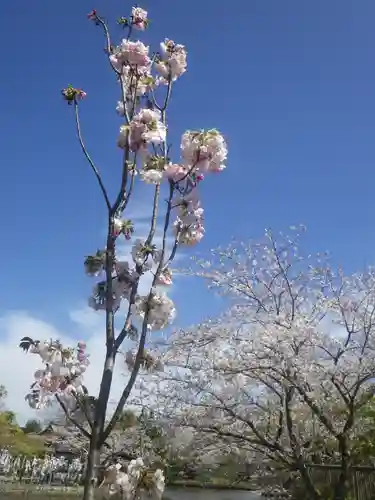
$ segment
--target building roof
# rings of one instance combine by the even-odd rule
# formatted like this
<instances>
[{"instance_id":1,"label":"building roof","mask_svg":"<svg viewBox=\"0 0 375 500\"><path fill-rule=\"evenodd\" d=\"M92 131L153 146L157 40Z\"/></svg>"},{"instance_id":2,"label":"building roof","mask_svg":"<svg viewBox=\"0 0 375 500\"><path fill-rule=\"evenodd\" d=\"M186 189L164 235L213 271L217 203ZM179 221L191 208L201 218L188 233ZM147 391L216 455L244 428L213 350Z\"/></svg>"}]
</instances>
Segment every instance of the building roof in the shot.
<instances>
[{"instance_id":1,"label":"building roof","mask_svg":"<svg viewBox=\"0 0 375 500\"><path fill-rule=\"evenodd\" d=\"M46 438L52 438L52 439L56 438L56 439L64 437L71 437L75 435L77 433L71 430L67 426L50 424L44 429L38 433L40 436L44 436Z\"/></svg>"}]
</instances>

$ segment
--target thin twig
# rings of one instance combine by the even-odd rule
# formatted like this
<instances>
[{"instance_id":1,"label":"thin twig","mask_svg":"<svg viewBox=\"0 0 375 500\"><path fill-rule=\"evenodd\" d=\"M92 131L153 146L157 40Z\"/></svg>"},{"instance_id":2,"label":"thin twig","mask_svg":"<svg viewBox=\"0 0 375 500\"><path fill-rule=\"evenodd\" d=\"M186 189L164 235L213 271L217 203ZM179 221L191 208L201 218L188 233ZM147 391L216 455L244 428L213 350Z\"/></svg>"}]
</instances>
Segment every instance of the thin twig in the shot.
<instances>
[{"instance_id":1,"label":"thin twig","mask_svg":"<svg viewBox=\"0 0 375 500\"><path fill-rule=\"evenodd\" d=\"M156 231L157 219L159 203L160 191L160 184L157 184L155 187L153 205L153 213L152 213L150 229L148 237L147 237L145 245L147 246L151 245Z\"/></svg>"},{"instance_id":2,"label":"thin twig","mask_svg":"<svg viewBox=\"0 0 375 500\"><path fill-rule=\"evenodd\" d=\"M82 402L77 394L75 394L75 398L77 402L78 405L83 412L86 419L91 429L93 428L93 422L89 415L88 410L87 412L86 399L82 404Z\"/></svg>"},{"instance_id":3,"label":"thin twig","mask_svg":"<svg viewBox=\"0 0 375 500\"><path fill-rule=\"evenodd\" d=\"M86 438L91 439L91 434L75 419L71 416L70 416L68 411L64 403L58 394L55 394L55 397L58 402L60 406L63 410L66 417L73 425L75 425Z\"/></svg>"},{"instance_id":4,"label":"thin twig","mask_svg":"<svg viewBox=\"0 0 375 500\"><path fill-rule=\"evenodd\" d=\"M108 57L111 53L112 49L112 47L109 30L107 25L103 18L100 17L96 15L95 19L99 25L101 25L104 31L104 32L106 39L106 50L108 54ZM120 75L120 73L114 66L111 60L109 58L109 62L112 69L116 74Z\"/></svg>"},{"instance_id":5,"label":"thin twig","mask_svg":"<svg viewBox=\"0 0 375 500\"><path fill-rule=\"evenodd\" d=\"M110 210L111 206L108 195L100 174L96 166L88 152L85 146L82 136L79 115L78 108L78 104L75 100L74 104L76 124L76 128L79 141L82 150L86 158L92 169L97 180L105 201L108 210Z\"/></svg>"},{"instance_id":6,"label":"thin twig","mask_svg":"<svg viewBox=\"0 0 375 500\"><path fill-rule=\"evenodd\" d=\"M115 202L111 209L111 213L114 215L117 213L126 196L126 188L128 176L128 164L130 152L129 135L129 130L126 131L125 140L126 144L125 145L123 160L122 177L121 182L120 189Z\"/></svg>"}]
</instances>

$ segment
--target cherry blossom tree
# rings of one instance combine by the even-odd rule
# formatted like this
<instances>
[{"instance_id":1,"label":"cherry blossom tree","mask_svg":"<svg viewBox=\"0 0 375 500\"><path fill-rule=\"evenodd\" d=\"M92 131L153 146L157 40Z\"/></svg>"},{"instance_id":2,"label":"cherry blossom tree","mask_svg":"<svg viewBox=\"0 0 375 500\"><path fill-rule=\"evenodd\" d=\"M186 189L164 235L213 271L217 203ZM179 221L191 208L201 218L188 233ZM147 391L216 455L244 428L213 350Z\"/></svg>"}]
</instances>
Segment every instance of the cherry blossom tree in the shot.
<instances>
[{"instance_id":1,"label":"cherry blossom tree","mask_svg":"<svg viewBox=\"0 0 375 500\"><path fill-rule=\"evenodd\" d=\"M332 486L329 498L344 500L348 492L351 466L355 463L358 439L370 424L363 409L373 400L375 389L375 272L372 268L346 277L342 269L333 270L327 255L303 256L299 244L301 229L292 230L292 236L276 237L268 230L264 239L256 243L237 243L215 251L209 260L199 262L188 272L197 274L208 281L209 286L225 298L229 310L221 317L175 333L164 355L165 372L153 376L153 380L144 384L159 394L159 408L164 406L165 416L212 436L235 451L247 452L249 461L264 459L290 472L290 478L302 483L309 497L315 500L325 498L309 472L309 466L315 464L335 464L340 466L338 477Z\"/></svg>"},{"instance_id":2,"label":"cherry blossom tree","mask_svg":"<svg viewBox=\"0 0 375 500\"><path fill-rule=\"evenodd\" d=\"M101 192L107 216L107 236L105 246L85 259L84 265L87 275L100 278L89 300L90 307L105 314L105 351L102 380L97 398L89 399L83 378L89 363L89 357L84 342L79 342L75 348L64 347L58 340L42 341L24 337L21 342L21 348L41 356L43 367L35 373L31 392L25 397L32 408L43 408L56 399L67 417L90 441L86 472L84 500L92 499L100 451L106 444L122 413L141 368L153 365L145 351L150 333L167 327L174 319L176 312L175 305L162 288L172 284L171 264L180 245L193 246L204 237L203 214L197 187L206 174L223 171L228 149L223 136L215 129L184 132L181 140L180 157L175 164L171 158L168 140L167 110L174 85L187 70L187 52L184 46L166 38L160 45L160 51L153 53L141 40L132 40L132 35L144 31L148 24L148 13L140 7L133 7L131 16L118 19L118 24L125 29L126 35L117 46L113 45L107 22L94 9L87 17L104 32L106 44L105 51L110 67L119 85L120 97L116 110L122 121L116 145L123 151L120 180L117 193L112 201L100 171L84 144L79 112L82 101L88 96L82 89L70 86L62 90L62 97L73 110L79 144ZM138 498L143 490L152 490L157 497L161 496L164 483L162 471L149 472L141 458L131 462L127 475L115 467L111 474L114 494L120 489L127 498ZM121 260L119 246L131 240L138 231L132 221L126 218L126 211L142 182L154 186L154 196L150 212L149 234L145 240L136 239L132 248L132 262ZM112 415L106 415L116 358L125 340L136 342L132 360L126 359L132 366L128 381ZM164 208L164 222L160 247L155 242L157 220ZM147 273L152 277L149 292L143 295L139 291L139 282ZM78 408L86 417L84 424L73 416ZM170 229L175 239L170 249L167 243ZM115 318L122 323L116 329Z\"/></svg>"}]
</instances>

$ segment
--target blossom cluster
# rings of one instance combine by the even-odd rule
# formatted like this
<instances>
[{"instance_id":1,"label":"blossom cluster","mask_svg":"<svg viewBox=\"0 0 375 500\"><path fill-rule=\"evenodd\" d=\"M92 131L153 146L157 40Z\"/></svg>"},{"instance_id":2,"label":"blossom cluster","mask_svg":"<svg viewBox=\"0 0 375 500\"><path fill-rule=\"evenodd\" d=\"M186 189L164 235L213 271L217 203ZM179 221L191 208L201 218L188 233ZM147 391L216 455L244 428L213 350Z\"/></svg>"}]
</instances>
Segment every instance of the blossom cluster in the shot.
<instances>
[{"instance_id":1,"label":"blossom cluster","mask_svg":"<svg viewBox=\"0 0 375 500\"><path fill-rule=\"evenodd\" d=\"M149 144L156 145L163 143L166 139L166 126L161 120L161 114L159 110L154 110L143 108L133 118L130 124L130 132L129 136L130 148L133 152L147 152L147 148ZM128 130L127 126L123 125L120 129L119 147L123 144L122 140L127 136ZM149 160L146 156L146 165ZM160 182L160 178L157 182Z\"/></svg>"},{"instance_id":2,"label":"blossom cluster","mask_svg":"<svg viewBox=\"0 0 375 500\"><path fill-rule=\"evenodd\" d=\"M204 237L204 210L199 199L197 187L207 173L219 172L224 169L227 156L227 147L223 136L215 129L204 131L188 131L184 133L181 140L180 163L172 163L165 152L167 132L164 113L157 107L135 107L132 116L127 99L143 96L155 85L157 80L150 75L152 64L149 58L149 48L139 41L135 42L124 39L120 45L111 52L110 61L122 76L123 94L126 98L117 103L117 112L122 116L131 116L121 127L117 143L120 148L128 149L138 156L138 162L134 162L131 175L139 174L140 179L146 183L157 185L165 182L173 188L173 194L169 209L177 211L173 226L175 238L179 245L194 245ZM172 285L172 275L162 250L150 246L148 242L137 239L132 249L132 262L116 261L113 272L112 287L112 308L117 311L123 299L128 299L141 276L155 265L159 268L153 284L167 286ZM149 296L137 296L131 311L142 321L147 310L148 328L154 330L166 327L175 318L175 308L172 301L163 292L153 289ZM163 77L167 77L165 68L173 68L169 74L169 85L186 70L186 52L183 46L167 40L161 44L161 57L156 65L157 69L164 71ZM105 310L108 306L106 299L107 293L105 280L95 285L89 305L96 310ZM118 217L115 221L115 238L124 235L127 240L131 239L134 229L130 221L126 221ZM105 251L102 251L96 261L94 272L86 271L90 274L98 275L105 265Z\"/></svg>"},{"instance_id":3,"label":"blossom cluster","mask_svg":"<svg viewBox=\"0 0 375 500\"><path fill-rule=\"evenodd\" d=\"M132 27L140 30L144 30L148 25L148 19L147 15L148 15L147 11L139 7L132 7L131 21Z\"/></svg>"},{"instance_id":4,"label":"blossom cluster","mask_svg":"<svg viewBox=\"0 0 375 500\"><path fill-rule=\"evenodd\" d=\"M181 146L181 152L184 163L188 168L194 167L194 171L203 174L209 172L221 172L225 167L224 163L227 157L227 147L223 137L215 128L207 131L188 131L183 134Z\"/></svg>"},{"instance_id":5,"label":"blossom cluster","mask_svg":"<svg viewBox=\"0 0 375 500\"><path fill-rule=\"evenodd\" d=\"M44 365L42 369L38 369L34 374L34 381L31 387L31 391L26 395L25 399L28 403L30 407L35 409L44 408L50 405L55 395L59 396L67 408L73 409L76 405L76 397L86 393L86 389L83 383L83 376L87 369L89 361L85 343L80 341L75 349L64 348L59 341L53 341L45 342L35 341L28 337L25 337L21 340L20 347L26 351L39 355Z\"/></svg>"},{"instance_id":6,"label":"blossom cluster","mask_svg":"<svg viewBox=\"0 0 375 500\"><path fill-rule=\"evenodd\" d=\"M143 319L145 316L147 310L148 312L148 328L152 330L161 330L170 324L174 319L176 312L173 301L164 293L158 291L155 287L151 291L150 296L143 297L139 296L136 299L134 306L135 313Z\"/></svg>"},{"instance_id":7,"label":"blossom cluster","mask_svg":"<svg viewBox=\"0 0 375 500\"><path fill-rule=\"evenodd\" d=\"M116 46L111 46L108 52L109 61L117 74L121 89L121 98L117 104L116 111L125 121L120 127L117 145L125 151L125 157L134 159L127 161L128 175L133 178L138 174L141 181L158 186L165 183L172 191L167 210L175 213L173 225L176 246L195 245L204 237L204 211L200 203L197 186L208 173L220 172L224 169L227 156L227 145L222 135L216 129L195 131L188 130L182 135L180 149L180 161L175 164L168 156L166 110L172 84L185 73L187 66L187 52L184 46L169 39L161 41L159 53L150 56L150 48L140 40L131 40L130 35L133 28L143 31L148 25L148 12L139 7L133 7L130 18L120 18L119 24L129 28L129 34ZM134 296L140 276L156 267L154 286L168 286L172 284L172 274L168 266L174 255L166 258L165 249L155 249L150 241L142 241L138 239L132 248L132 262L120 261L116 256L113 268L111 305L108 304L107 279L96 283L88 305L95 310L105 310L110 307L117 312L123 299L129 300L132 295L132 311L141 320L147 315L149 329L165 328L175 317L175 308L172 301L162 292L155 288L146 296ZM87 274L98 277L105 269L106 249L86 258L85 267ZM135 231L131 221L123 220L121 210L113 222L113 239L123 236L129 241ZM163 84L168 87L163 107L157 103L154 91ZM75 102L81 95L69 87L64 93ZM102 23L95 10L87 16L98 24Z\"/></svg>"},{"instance_id":8,"label":"blossom cluster","mask_svg":"<svg viewBox=\"0 0 375 500\"><path fill-rule=\"evenodd\" d=\"M152 246L150 246L143 240L137 239L132 248L132 257L133 261L132 266L126 261L122 260L115 260L112 279L112 306L114 310L118 309L123 299L129 300L133 288L137 283L142 273L151 270L153 266L160 264L161 251ZM132 307L132 313L141 320L144 318L146 309L148 310L148 328L152 330L157 330L165 327L174 319L176 311L172 300L168 298L164 292L155 287L151 291L149 295L145 296L136 295L134 303ZM89 306L97 311L106 309L107 303L106 281L102 280L94 286L93 293L89 300ZM86 273L94 277L104 271L105 261L105 252L98 251L96 255L88 257L85 262ZM166 285L171 284L171 271L167 268L160 273L156 283L158 285Z\"/></svg>"},{"instance_id":9,"label":"blossom cluster","mask_svg":"<svg viewBox=\"0 0 375 500\"><path fill-rule=\"evenodd\" d=\"M108 492L110 496L120 494L126 500L132 500L135 498L152 497L157 500L162 498L165 487L165 480L164 475L161 469L154 471L149 470L145 465L142 458L137 458L129 463L126 473L121 470L121 464L116 464L106 468L104 481L108 488Z\"/></svg>"},{"instance_id":10,"label":"blossom cluster","mask_svg":"<svg viewBox=\"0 0 375 500\"><path fill-rule=\"evenodd\" d=\"M196 190L192 190L188 195L183 197L178 203L179 213L174 224L174 228L175 234L178 239L180 244L189 245L194 245L202 239L205 231L203 223L203 219L204 211L196 194Z\"/></svg>"},{"instance_id":11,"label":"blossom cluster","mask_svg":"<svg viewBox=\"0 0 375 500\"><path fill-rule=\"evenodd\" d=\"M166 162L164 158L154 155L146 155L141 172L141 177L146 183L157 184L166 181L174 183L177 187L181 188L180 184L187 180L191 185L204 179L204 174L220 172L225 169L225 161L227 157L227 147L224 138L216 129L206 131L188 131L183 134L181 142L181 163ZM148 144L157 145L166 140L166 129L160 118L160 111L144 109L136 115L130 125L130 147L134 150L147 153ZM123 125L118 143L125 144L124 139L129 130Z\"/></svg>"},{"instance_id":12,"label":"blossom cluster","mask_svg":"<svg viewBox=\"0 0 375 500\"><path fill-rule=\"evenodd\" d=\"M140 41L132 41L127 39L123 39L120 45L114 48L109 58L114 67L121 73L124 66L132 68L136 71L139 69L141 71L146 71L150 69L151 61L149 54L149 47Z\"/></svg>"},{"instance_id":13,"label":"blossom cluster","mask_svg":"<svg viewBox=\"0 0 375 500\"><path fill-rule=\"evenodd\" d=\"M174 81L186 71L187 63L187 54L184 46L180 44L176 44L173 40L165 39L160 45L160 54L155 64L156 69L165 81L169 80Z\"/></svg>"},{"instance_id":14,"label":"blossom cluster","mask_svg":"<svg viewBox=\"0 0 375 500\"><path fill-rule=\"evenodd\" d=\"M150 352L148 350L144 350L141 362L141 366L145 368L149 372L155 372L155 371L159 372L163 371L164 367L161 361L159 356L155 356ZM132 370L135 364L136 354L133 350L128 350L125 356L125 362L129 370Z\"/></svg>"}]
</instances>

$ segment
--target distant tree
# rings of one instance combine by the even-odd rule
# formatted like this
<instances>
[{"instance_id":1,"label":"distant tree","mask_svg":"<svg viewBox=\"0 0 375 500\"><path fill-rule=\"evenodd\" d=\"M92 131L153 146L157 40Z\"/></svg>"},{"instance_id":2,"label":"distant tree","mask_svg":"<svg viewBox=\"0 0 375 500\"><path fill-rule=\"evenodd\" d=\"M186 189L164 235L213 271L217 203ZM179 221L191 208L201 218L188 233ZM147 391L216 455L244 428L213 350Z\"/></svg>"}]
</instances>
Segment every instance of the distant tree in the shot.
<instances>
[{"instance_id":1,"label":"distant tree","mask_svg":"<svg viewBox=\"0 0 375 500\"><path fill-rule=\"evenodd\" d=\"M327 497L309 471L311 464L340 464L340 470L329 486L331 498L341 500L348 499L352 466L375 453L374 441L375 404L375 269L370 268L354 275L345 275L341 269L333 270L326 255L304 256L299 253L299 232L277 238L268 230L263 240L253 243L234 244L225 249L221 248L213 253L211 260L199 263L198 274L208 280L209 286L225 297L231 305L226 314L191 328L174 332L162 361L165 371L152 376L161 381L157 406L163 408L164 418L173 418L177 425L194 427L198 432L215 437L218 444L225 444L230 451L247 453L249 462L253 462L261 454L295 476L304 487L305 496L314 500L323 500ZM155 384L152 388L150 403L155 399Z\"/></svg>"},{"instance_id":2,"label":"distant tree","mask_svg":"<svg viewBox=\"0 0 375 500\"><path fill-rule=\"evenodd\" d=\"M122 414L118 421L117 428L123 430L131 428L138 424L137 423L137 417L135 413L133 411L129 410L125 410Z\"/></svg>"},{"instance_id":3,"label":"distant tree","mask_svg":"<svg viewBox=\"0 0 375 500\"><path fill-rule=\"evenodd\" d=\"M359 464L364 464L373 465L375 458L375 397L373 397L359 412L362 424L359 431L355 437L353 443L353 448L354 460Z\"/></svg>"},{"instance_id":4,"label":"distant tree","mask_svg":"<svg viewBox=\"0 0 375 500\"><path fill-rule=\"evenodd\" d=\"M21 455L28 456L43 455L45 452L45 447L43 441L32 437L25 434L23 430L17 423L13 412L8 411L0 413L0 448L6 448L14 455Z\"/></svg>"},{"instance_id":5,"label":"distant tree","mask_svg":"<svg viewBox=\"0 0 375 500\"><path fill-rule=\"evenodd\" d=\"M0 400L3 400L7 398L8 394L8 392L6 388L3 384L0 384Z\"/></svg>"},{"instance_id":6,"label":"distant tree","mask_svg":"<svg viewBox=\"0 0 375 500\"><path fill-rule=\"evenodd\" d=\"M0 411L4 411L5 409L6 399L8 395L8 392L5 386L6 385L0 384Z\"/></svg>"},{"instance_id":7,"label":"distant tree","mask_svg":"<svg viewBox=\"0 0 375 500\"><path fill-rule=\"evenodd\" d=\"M28 420L23 428L24 433L27 434L34 433L38 433L42 431L42 426L39 420L35 419L31 419L29 420Z\"/></svg>"}]
</instances>

